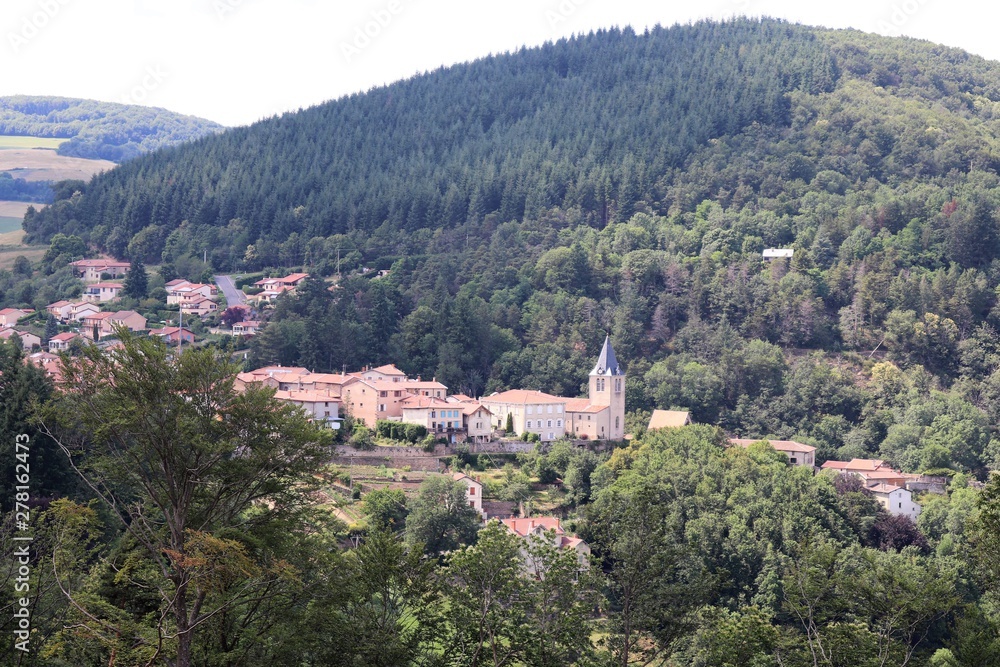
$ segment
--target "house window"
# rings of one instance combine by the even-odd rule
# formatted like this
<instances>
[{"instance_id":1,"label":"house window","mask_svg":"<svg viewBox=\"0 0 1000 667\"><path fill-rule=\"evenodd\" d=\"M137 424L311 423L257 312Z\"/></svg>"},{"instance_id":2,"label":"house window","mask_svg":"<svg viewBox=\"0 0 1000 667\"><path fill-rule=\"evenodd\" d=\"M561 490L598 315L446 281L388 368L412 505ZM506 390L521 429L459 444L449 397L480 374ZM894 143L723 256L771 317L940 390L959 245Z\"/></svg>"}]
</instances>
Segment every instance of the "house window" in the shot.
<instances>
[{"instance_id":1,"label":"house window","mask_svg":"<svg viewBox=\"0 0 1000 667\"><path fill-rule=\"evenodd\" d=\"M386 406L385 404L381 404L378 406L378 410L381 411L386 411Z\"/></svg>"},{"instance_id":2,"label":"house window","mask_svg":"<svg viewBox=\"0 0 1000 667\"><path fill-rule=\"evenodd\" d=\"M615 392L620 394L621 390L621 379L616 379L615 382Z\"/></svg>"},{"instance_id":3,"label":"house window","mask_svg":"<svg viewBox=\"0 0 1000 667\"><path fill-rule=\"evenodd\" d=\"M432 411L430 416L433 418L436 418L436 411Z\"/></svg>"},{"instance_id":4,"label":"house window","mask_svg":"<svg viewBox=\"0 0 1000 667\"><path fill-rule=\"evenodd\" d=\"M475 508L475 503L474 501L470 501L469 506L473 508Z\"/></svg>"},{"instance_id":5,"label":"house window","mask_svg":"<svg viewBox=\"0 0 1000 667\"><path fill-rule=\"evenodd\" d=\"M470 486L469 489L469 495L475 495L475 487Z\"/></svg>"},{"instance_id":6,"label":"house window","mask_svg":"<svg viewBox=\"0 0 1000 667\"><path fill-rule=\"evenodd\" d=\"M790 457L790 463L794 464L797 463L797 459L794 457Z\"/></svg>"},{"instance_id":7,"label":"house window","mask_svg":"<svg viewBox=\"0 0 1000 667\"><path fill-rule=\"evenodd\" d=\"M615 427L617 430L620 426L620 418L616 416L615 421Z\"/></svg>"},{"instance_id":8,"label":"house window","mask_svg":"<svg viewBox=\"0 0 1000 667\"><path fill-rule=\"evenodd\" d=\"M549 440L553 440L554 438L554 434L551 432L549 432L548 437Z\"/></svg>"},{"instance_id":9,"label":"house window","mask_svg":"<svg viewBox=\"0 0 1000 667\"><path fill-rule=\"evenodd\" d=\"M563 406L561 405L557 405L556 407L556 411L559 415L560 414L563 412Z\"/></svg>"},{"instance_id":10,"label":"house window","mask_svg":"<svg viewBox=\"0 0 1000 667\"><path fill-rule=\"evenodd\" d=\"M563 425L563 423L561 419L557 419L559 420L556 420L556 426L558 427L562 427Z\"/></svg>"},{"instance_id":11,"label":"house window","mask_svg":"<svg viewBox=\"0 0 1000 667\"><path fill-rule=\"evenodd\" d=\"M528 428L530 429L532 425L532 423L529 419L526 423L526 428Z\"/></svg>"},{"instance_id":12,"label":"house window","mask_svg":"<svg viewBox=\"0 0 1000 667\"><path fill-rule=\"evenodd\" d=\"M550 406L547 406L547 412L548 414L552 414L553 410L553 406L552 405L548 405Z\"/></svg>"},{"instance_id":13,"label":"house window","mask_svg":"<svg viewBox=\"0 0 1000 667\"><path fill-rule=\"evenodd\" d=\"M380 391L380 397L387 397L387 392L385 391Z\"/></svg>"},{"instance_id":14,"label":"house window","mask_svg":"<svg viewBox=\"0 0 1000 667\"><path fill-rule=\"evenodd\" d=\"M900 510L902 508L902 504L900 501L899 506Z\"/></svg>"},{"instance_id":15,"label":"house window","mask_svg":"<svg viewBox=\"0 0 1000 667\"><path fill-rule=\"evenodd\" d=\"M547 423L547 427L550 428L552 427L552 420L548 420Z\"/></svg>"},{"instance_id":16,"label":"house window","mask_svg":"<svg viewBox=\"0 0 1000 667\"><path fill-rule=\"evenodd\" d=\"M531 405L527 406L527 413L528 415L532 415L533 413L533 406L529 406Z\"/></svg>"}]
</instances>

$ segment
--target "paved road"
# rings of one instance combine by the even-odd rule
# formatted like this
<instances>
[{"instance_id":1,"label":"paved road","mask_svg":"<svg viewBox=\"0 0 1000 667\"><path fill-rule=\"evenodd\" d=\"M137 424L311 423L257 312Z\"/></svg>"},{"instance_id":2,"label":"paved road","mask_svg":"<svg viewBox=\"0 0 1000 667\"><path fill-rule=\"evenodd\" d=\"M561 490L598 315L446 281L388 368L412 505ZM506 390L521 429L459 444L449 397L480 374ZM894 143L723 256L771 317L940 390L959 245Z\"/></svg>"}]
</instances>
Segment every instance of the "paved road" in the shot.
<instances>
[{"instance_id":1,"label":"paved road","mask_svg":"<svg viewBox=\"0 0 1000 667\"><path fill-rule=\"evenodd\" d=\"M237 289L231 277L223 275L218 275L213 278L222 291L227 301L227 307L229 307L246 303L246 297L242 290Z\"/></svg>"}]
</instances>

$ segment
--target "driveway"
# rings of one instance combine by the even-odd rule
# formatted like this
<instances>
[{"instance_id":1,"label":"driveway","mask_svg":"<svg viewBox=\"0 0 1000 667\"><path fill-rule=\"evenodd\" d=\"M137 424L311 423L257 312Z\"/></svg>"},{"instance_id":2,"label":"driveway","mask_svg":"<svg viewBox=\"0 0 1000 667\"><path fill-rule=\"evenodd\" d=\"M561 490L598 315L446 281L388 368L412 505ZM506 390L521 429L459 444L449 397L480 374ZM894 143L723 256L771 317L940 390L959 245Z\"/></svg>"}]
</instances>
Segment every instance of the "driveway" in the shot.
<instances>
[{"instance_id":1,"label":"driveway","mask_svg":"<svg viewBox=\"0 0 1000 667\"><path fill-rule=\"evenodd\" d=\"M227 303L227 307L238 305L246 304L246 296L241 290L237 289L231 277L223 275L218 275L213 278L223 293Z\"/></svg>"}]
</instances>

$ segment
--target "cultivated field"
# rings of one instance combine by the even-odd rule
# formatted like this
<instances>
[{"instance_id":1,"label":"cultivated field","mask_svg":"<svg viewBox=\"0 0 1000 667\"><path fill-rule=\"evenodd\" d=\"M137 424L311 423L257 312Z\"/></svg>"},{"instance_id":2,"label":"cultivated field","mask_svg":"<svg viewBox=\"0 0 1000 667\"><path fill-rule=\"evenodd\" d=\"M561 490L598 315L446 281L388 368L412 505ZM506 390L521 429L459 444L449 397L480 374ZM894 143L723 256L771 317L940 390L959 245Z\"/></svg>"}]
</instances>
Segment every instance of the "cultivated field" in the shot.
<instances>
[{"instance_id":1,"label":"cultivated field","mask_svg":"<svg viewBox=\"0 0 1000 667\"><path fill-rule=\"evenodd\" d=\"M12 217L0 216L0 234L3 234L20 230L21 228L22 218L16 217Z\"/></svg>"},{"instance_id":2,"label":"cultivated field","mask_svg":"<svg viewBox=\"0 0 1000 667\"><path fill-rule=\"evenodd\" d=\"M0 135L0 149L33 149L37 148L46 149L56 149L68 139L62 138L49 138L22 136Z\"/></svg>"},{"instance_id":3,"label":"cultivated field","mask_svg":"<svg viewBox=\"0 0 1000 667\"><path fill-rule=\"evenodd\" d=\"M8 201L0 200L0 217L7 217L16 218L22 220L29 206L33 206L37 210L42 210L47 204L15 201Z\"/></svg>"},{"instance_id":4,"label":"cultivated field","mask_svg":"<svg viewBox=\"0 0 1000 667\"><path fill-rule=\"evenodd\" d=\"M54 149L9 148L0 150L0 171L8 171L13 177L33 181L57 181L70 179L89 180L94 174L114 168L115 163L103 160L91 160L79 158L59 156Z\"/></svg>"},{"instance_id":5,"label":"cultivated field","mask_svg":"<svg viewBox=\"0 0 1000 667\"><path fill-rule=\"evenodd\" d=\"M24 232L19 230L5 233L0 233L0 270L12 268L16 257L22 255L33 262L39 261L45 253L47 249L46 245L36 246L25 246L20 243L23 236Z\"/></svg>"}]
</instances>

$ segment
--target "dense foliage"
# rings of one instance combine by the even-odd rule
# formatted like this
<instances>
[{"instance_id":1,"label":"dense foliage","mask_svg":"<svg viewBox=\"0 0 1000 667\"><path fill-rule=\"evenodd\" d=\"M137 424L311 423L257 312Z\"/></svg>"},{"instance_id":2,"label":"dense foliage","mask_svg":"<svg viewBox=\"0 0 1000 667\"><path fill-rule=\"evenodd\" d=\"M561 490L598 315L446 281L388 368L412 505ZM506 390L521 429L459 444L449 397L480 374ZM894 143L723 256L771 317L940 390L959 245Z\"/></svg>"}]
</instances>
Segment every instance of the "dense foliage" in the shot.
<instances>
[{"instance_id":1,"label":"dense foliage","mask_svg":"<svg viewBox=\"0 0 1000 667\"><path fill-rule=\"evenodd\" d=\"M57 204L24 220L31 238L74 232L107 252L168 265L195 280L207 270L304 268L317 277L279 305L254 345L251 363L301 364L322 372L389 362L470 395L516 386L577 394L607 329L629 371L628 397L634 431L642 427L641 411L676 406L739 435L796 437L820 447L820 457L879 456L909 471L967 471L982 476L1000 454L994 426L1000 414L997 204L1000 73L994 65L960 51L918 42L741 20L653 30L643 36L616 29L459 66L136 160L90 183L58 188ZM0 302L41 307L57 298L63 275L57 251L35 278L0 272ZM794 247L793 260L760 261L765 247ZM361 267L391 269L388 277L373 279ZM336 289L320 279L344 271Z\"/></svg>"},{"instance_id":2,"label":"dense foliage","mask_svg":"<svg viewBox=\"0 0 1000 667\"><path fill-rule=\"evenodd\" d=\"M25 136L63 138L69 139L59 147L58 154L67 156L121 162L164 147L193 140L223 129L218 123L153 107L59 97L18 95L0 98L0 134Z\"/></svg>"}]
</instances>

